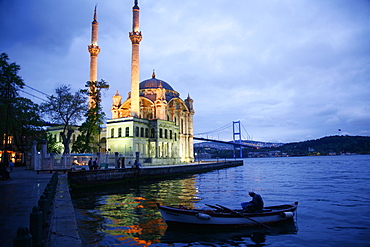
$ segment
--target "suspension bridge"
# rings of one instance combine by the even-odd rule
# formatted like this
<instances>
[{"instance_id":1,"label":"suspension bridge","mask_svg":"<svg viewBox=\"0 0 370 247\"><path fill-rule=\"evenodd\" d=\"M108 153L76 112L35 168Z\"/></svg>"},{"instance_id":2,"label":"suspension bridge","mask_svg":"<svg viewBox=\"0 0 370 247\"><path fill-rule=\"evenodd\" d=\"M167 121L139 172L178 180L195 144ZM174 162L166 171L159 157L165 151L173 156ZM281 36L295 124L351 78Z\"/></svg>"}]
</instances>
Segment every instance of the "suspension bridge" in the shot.
<instances>
[{"instance_id":1,"label":"suspension bridge","mask_svg":"<svg viewBox=\"0 0 370 247\"><path fill-rule=\"evenodd\" d=\"M197 140L202 141L207 141L226 144L234 146L234 150L239 149L240 155L241 158L242 156L242 148L245 147L250 148L254 148L254 149L258 148L256 144L245 141L251 139L248 133L243 126L240 121L234 121L232 122L227 124L219 128L207 132L194 134L193 140ZM231 128L232 127L233 136L233 140L231 141L217 139L213 137L209 137L209 135L214 135L215 133L223 131ZM242 131L242 127L246 133L247 137L243 136Z\"/></svg>"}]
</instances>

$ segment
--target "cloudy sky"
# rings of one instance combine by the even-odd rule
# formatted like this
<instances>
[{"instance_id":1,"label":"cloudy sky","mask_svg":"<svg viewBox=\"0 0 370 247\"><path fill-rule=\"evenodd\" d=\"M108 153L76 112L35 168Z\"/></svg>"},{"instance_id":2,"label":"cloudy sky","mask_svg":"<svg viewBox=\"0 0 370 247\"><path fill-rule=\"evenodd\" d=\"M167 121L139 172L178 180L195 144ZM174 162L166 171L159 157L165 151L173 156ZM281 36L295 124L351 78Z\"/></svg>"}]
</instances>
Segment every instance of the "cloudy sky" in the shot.
<instances>
[{"instance_id":1,"label":"cloudy sky","mask_svg":"<svg viewBox=\"0 0 370 247\"><path fill-rule=\"evenodd\" d=\"M195 134L211 131L235 121L241 120L243 139L250 138L257 141L280 142L304 141L339 134L370 136L370 1L366 0L168 0L139 0L140 11L140 27L143 37L140 47L141 57L141 81L150 78L154 68L157 78L166 81L185 99L189 93L194 100L195 109L194 124ZM21 66L20 74L28 86L23 90L41 98L46 97L28 87L53 95L56 87L65 84L71 84L74 90L81 89L89 78L89 54L86 47L90 43L91 23L95 4L98 3L99 39L100 48L98 78L106 80L111 86L102 100L107 117L111 118L110 108L112 103L111 98L118 89L125 100L130 88L131 43L127 35L132 28L132 12L133 0L68 0L60 1L38 0L29 1L19 0L0 0L0 52L8 53L10 60ZM211 134L208 136L232 140L232 128ZM40 99L24 94L38 104Z\"/></svg>"}]
</instances>

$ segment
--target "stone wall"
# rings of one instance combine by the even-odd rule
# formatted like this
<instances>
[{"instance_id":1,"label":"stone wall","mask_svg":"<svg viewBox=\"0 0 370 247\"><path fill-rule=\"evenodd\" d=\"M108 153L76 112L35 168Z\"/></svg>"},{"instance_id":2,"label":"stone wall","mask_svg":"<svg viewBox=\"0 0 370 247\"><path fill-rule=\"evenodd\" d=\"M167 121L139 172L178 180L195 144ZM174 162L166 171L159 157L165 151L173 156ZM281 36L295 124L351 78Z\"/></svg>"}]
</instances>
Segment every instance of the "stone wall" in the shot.
<instances>
[{"instance_id":1,"label":"stone wall","mask_svg":"<svg viewBox=\"0 0 370 247\"><path fill-rule=\"evenodd\" d=\"M209 163L191 164L171 166L136 168L109 169L86 171L77 171L69 172L68 175L69 182L72 187L77 186L87 186L97 184L128 180L135 179L140 179L157 178L169 176L173 176L182 174L195 173L199 173L217 169L225 168L243 165L243 160L237 160L235 161L229 161Z\"/></svg>"}]
</instances>

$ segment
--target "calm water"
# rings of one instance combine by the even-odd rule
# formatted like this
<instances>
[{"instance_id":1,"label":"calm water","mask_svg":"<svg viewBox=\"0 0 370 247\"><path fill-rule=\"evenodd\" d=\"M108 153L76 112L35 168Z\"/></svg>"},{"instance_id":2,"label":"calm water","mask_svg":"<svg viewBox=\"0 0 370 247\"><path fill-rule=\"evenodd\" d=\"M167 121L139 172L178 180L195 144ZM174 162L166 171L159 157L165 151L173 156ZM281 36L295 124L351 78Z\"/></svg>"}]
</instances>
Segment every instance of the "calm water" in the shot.
<instances>
[{"instance_id":1,"label":"calm water","mask_svg":"<svg viewBox=\"0 0 370 247\"><path fill-rule=\"evenodd\" d=\"M185 176L180 178L156 181L135 183L92 191L87 191L72 194L78 220L78 224L85 246L370 246L370 155L358 156L264 158L244 159L244 166ZM247 229L210 231L206 229L168 229L155 207L156 202L168 205L183 205L203 208L207 204L219 204L234 208L240 208L240 202L251 200L247 192L253 190L262 195L266 206L299 201L297 217L291 222L274 226L274 230L258 229Z\"/></svg>"}]
</instances>

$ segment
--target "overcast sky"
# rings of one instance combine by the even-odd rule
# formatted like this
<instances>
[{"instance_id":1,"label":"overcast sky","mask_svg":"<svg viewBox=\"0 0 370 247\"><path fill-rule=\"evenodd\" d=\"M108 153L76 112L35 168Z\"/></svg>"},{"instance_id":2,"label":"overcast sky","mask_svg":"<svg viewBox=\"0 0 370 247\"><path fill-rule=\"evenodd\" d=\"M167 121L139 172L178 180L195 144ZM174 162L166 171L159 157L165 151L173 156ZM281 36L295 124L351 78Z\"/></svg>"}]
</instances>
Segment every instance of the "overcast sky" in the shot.
<instances>
[{"instance_id":1,"label":"overcast sky","mask_svg":"<svg viewBox=\"0 0 370 247\"><path fill-rule=\"evenodd\" d=\"M257 141L280 142L304 141L337 134L370 136L370 1L366 0L174 0L139 0L140 12L140 29L144 38L140 44L141 81L150 78L154 68L157 78L167 82L185 99L189 93L194 100L195 113L194 120L194 133L208 132L235 121L241 120L243 139L250 138ZM112 97L117 89L125 100L130 88L131 43L127 35L132 28L132 12L133 0L67 0L61 1L39 0L28 1L20 0L0 0L0 51L8 54L11 61L21 66L20 74L27 85L48 94L53 94L58 86L70 83L75 91L84 86L89 77L89 54L86 48L91 39L91 28L94 6L98 2L99 44L101 51L99 57L98 78L105 80L111 85L102 100L107 117L111 118ZM232 139L232 127L227 130L208 135L225 139ZM45 98L37 92L25 87L26 92ZM39 104L40 100L28 95L24 95Z\"/></svg>"}]
</instances>

